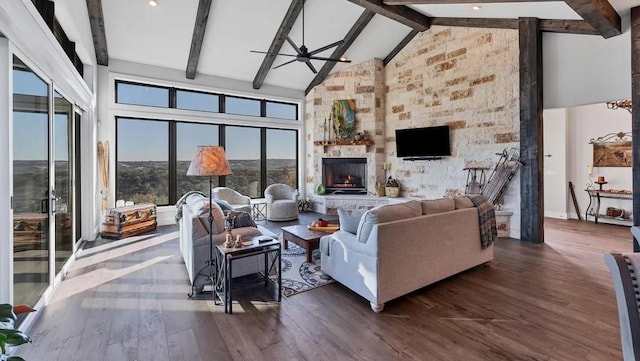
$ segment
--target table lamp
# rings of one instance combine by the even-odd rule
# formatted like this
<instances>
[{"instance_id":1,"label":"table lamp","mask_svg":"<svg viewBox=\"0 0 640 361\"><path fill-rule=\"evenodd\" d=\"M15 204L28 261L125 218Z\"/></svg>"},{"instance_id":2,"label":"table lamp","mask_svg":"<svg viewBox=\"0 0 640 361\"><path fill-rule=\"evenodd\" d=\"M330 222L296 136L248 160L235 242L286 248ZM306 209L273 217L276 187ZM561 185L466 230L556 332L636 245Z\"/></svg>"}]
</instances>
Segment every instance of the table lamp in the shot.
<instances>
[{"instance_id":1,"label":"table lamp","mask_svg":"<svg viewBox=\"0 0 640 361\"><path fill-rule=\"evenodd\" d=\"M225 153L224 148L220 146L197 146L194 155L187 171L187 176L209 176L209 214L208 218L209 226L209 260L207 265L209 268L209 279L213 282L213 274L214 270L213 265L214 260L213 255L213 239L212 228L213 224L212 201L212 184L213 176L229 175L232 174Z\"/></svg>"}]
</instances>

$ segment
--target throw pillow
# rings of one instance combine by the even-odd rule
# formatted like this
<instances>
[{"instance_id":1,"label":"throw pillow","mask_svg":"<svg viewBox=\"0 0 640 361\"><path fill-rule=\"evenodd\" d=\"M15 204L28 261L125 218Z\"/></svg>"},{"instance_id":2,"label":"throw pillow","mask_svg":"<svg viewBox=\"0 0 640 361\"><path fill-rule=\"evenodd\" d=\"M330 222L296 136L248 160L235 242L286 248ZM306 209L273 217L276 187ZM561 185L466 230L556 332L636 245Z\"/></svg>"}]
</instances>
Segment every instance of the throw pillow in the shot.
<instances>
[{"instance_id":1,"label":"throw pillow","mask_svg":"<svg viewBox=\"0 0 640 361\"><path fill-rule=\"evenodd\" d=\"M250 227L256 227L256 224L248 212L240 211L230 211L226 213L227 217L231 217L233 221L233 228Z\"/></svg>"},{"instance_id":2,"label":"throw pillow","mask_svg":"<svg viewBox=\"0 0 640 361\"><path fill-rule=\"evenodd\" d=\"M376 207L364 213L358 225L357 238L359 242L366 243L375 224L389 222L404 219L416 217L421 215L421 206L419 201L414 200L408 202L397 204L384 205Z\"/></svg>"},{"instance_id":3,"label":"throw pillow","mask_svg":"<svg viewBox=\"0 0 640 361\"><path fill-rule=\"evenodd\" d=\"M422 209L422 215L428 215L446 212L455 210L456 208L455 204L455 200L451 198L444 198L440 199L430 200L425 200L421 201Z\"/></svg>"},{"instance_id":4,"label":"throw pillow","mask_svg":"<svg viewBox=\"0 0 640 361\"><path fill-rule=\"evenodd\" d=\"M363 210L345 210L340 208L337 210L339 217L340 229L349 233L356 234L358 229L358 226L360 222L361 218L365 211Z\"/></svg>"},{"instance_id":5,"label":"throw pillow","mask_svg":"<svg viewBox=\"0 0 640 361\"><path fill-rule=\"evenodd\" d=\"M218 204L223 211L233 211L234 209L227 201L218 199L213 199L214 202Z\"/></svg>"},{"instance_id":6,"label":"throw pillow","mask_svg":"<svg viewBox=\"0 0 640 361\"><path fill-rule=\"evenodd\" d=\"M472 201L467 197L456 197L455 199L454 197L455 205L455 209L462 209L474 207L474 205Z\"/></svg>"}]
</instances>

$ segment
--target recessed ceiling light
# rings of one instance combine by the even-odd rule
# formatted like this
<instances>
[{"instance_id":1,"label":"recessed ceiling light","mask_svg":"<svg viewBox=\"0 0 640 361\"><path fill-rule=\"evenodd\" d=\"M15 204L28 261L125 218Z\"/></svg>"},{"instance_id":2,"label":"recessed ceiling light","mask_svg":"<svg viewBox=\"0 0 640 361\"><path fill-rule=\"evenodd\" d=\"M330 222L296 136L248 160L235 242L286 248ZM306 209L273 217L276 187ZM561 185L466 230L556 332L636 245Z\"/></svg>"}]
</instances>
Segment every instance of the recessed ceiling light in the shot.
<instances>
[{"instance_id":1,"label":"recessed ceiling light","mask_svg":"<svg viewBox=\"0 0 640 361\"><path fill-rule=\"evenodd\" d=\"M347 58L343 56L339 58L339 60L344 62L345 60L346 62Z\"/></svg>"},{"instance_id":2,"label":"recessed ceiling light","mask_svg":"<svg viewBox=\"0 0 640 361\"><path fill-rule=\"evenodd\" d=\"M155 0L150 0L148 1L149 5L154 7L157 6L157 1Z\"/></svg>"},{"instance_id":3,"label":"recessed ceiling light","mask_svg":"<svg viewBox=\"0 0 640 361\"><path fill-rule=\"evenodd\" d=\"M474 5L472 8L473 10L478 11L482 8L481 7L477 5Z\"/></svg>"}]
</instances>

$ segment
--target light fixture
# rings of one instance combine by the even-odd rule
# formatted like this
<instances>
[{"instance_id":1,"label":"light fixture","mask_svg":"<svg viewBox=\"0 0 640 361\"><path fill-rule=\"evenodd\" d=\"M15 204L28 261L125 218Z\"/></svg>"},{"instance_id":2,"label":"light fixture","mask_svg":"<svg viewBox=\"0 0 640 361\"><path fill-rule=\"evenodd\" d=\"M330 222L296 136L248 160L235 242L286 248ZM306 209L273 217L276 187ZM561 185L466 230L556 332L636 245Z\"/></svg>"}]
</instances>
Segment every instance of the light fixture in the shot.
<instances>
[{"instance_id":1,"label":"light fixture","mask_svg":"<svg viewBox=\"0 0 640 361\"><path fill-rule=\"evenodd\" d=\"M472 9L476 11L479 11L481 8L481 6L475 5L471 7L473 8Z\"/></svg>"},{"instance_id":2,"label":"light fixture","mask_svg":"<svg viewBox=\"0 0 640 361\"><path fill-rule=\"evenodd\" d=\"M621 108L626 110L630 112L631 114L632 110L632 100L630 99L623 99L625 100L611 101L606 103L608 109L616 110L617 109Z\"/></svg>"},{"instance_id":3,"label":"light fixture","mask_svg":"<svg viewBox=\"0 0 640 361\"><path fill-rule=\"evenodd\" d=\"M232 174L223 148L219 146L197 146L195 153L187 171L187 176L209 176L209 215L208 219L209 225L209 260L205 267L209 268L208 280L215 283L214 274L213 241L213 236L212 232L213 226L212 199L212 182L213 176L228 175ZM193 281L191 297L194 293L195 287L195 276Z\"/></svg>"},{"instance_id":4,"label":"light fixture","mask_svg":"<svg viewBox=\"0 0 640 361\"><path fill-rule=\"evenodd\" d=\"M150 6L154 7L157 6L157 1L155 0L149 0L148 2Z\"/></svg>"},{"instance_id":5,"label":"light fixture","mask_svg":"<svg viewBox=\"0 0 640 361\"><path fill-rule=\"evenodd\" d=\"M339 60L343 62L347 61L347 58L343 56L338 59L341 59Z\"/></svg>"}]
</instances>

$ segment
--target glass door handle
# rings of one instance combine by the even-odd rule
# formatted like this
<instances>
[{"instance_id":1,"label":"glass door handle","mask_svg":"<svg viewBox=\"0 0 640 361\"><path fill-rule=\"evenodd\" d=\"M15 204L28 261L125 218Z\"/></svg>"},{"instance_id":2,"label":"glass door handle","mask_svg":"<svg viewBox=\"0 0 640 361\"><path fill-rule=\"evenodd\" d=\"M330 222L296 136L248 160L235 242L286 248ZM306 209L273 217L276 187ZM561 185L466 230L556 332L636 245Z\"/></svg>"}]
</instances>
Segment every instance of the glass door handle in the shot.
<instances>
[{"instance_id":1,"label":"glass door handle","mask_svg":"<svg viewBox=\"0 0 640 361\"><path fill-rule=\"evenodd\" d=\"M56 192L57 191L53 190L51 192L51 213L54 214L56 213Z\"/></svg>"}]
</instances>

